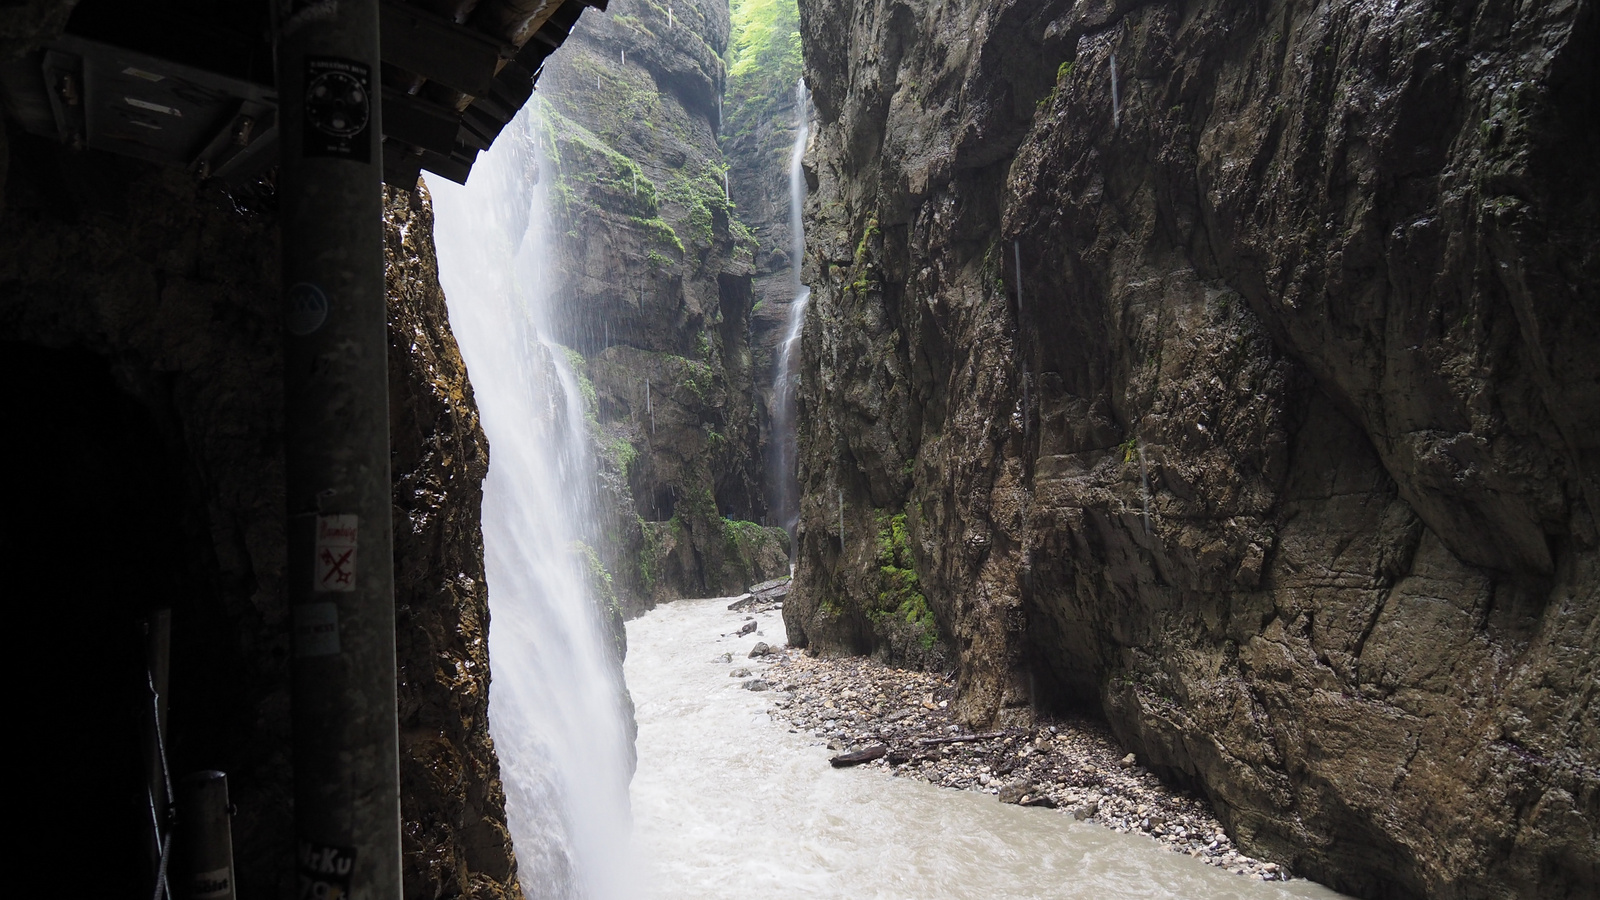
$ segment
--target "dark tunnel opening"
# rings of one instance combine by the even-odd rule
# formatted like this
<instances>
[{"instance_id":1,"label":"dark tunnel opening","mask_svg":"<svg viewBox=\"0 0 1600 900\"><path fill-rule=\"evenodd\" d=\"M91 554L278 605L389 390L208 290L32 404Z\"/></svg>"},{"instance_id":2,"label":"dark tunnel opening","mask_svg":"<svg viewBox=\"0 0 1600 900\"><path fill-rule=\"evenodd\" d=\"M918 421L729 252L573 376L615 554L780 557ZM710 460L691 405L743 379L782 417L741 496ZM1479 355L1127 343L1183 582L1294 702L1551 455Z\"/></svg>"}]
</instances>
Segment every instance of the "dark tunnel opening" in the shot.
<instances>
[{"instance_id":1,"label":"dark tunnel opening","mask_svg":"<svg viewBox=\"0 0 1600 900\"><path fill-rule=\"evenodd\" d=\"M53 796L32 812L44 820L37 845L46 858L44 870L70 879L90 865L98 897L151 897L152 883L152 820L145 770L152 701L147 675L145 622L154 609L174 609L174 644L192 642L198 589L182 468L149 408L120 388L106 360L86 352L0 343L0 369L10 390L11 515L6 517L0 552L20 626L12 631L24 645L24 719L33 731L32 772ZM185 772L168 735L172 776ZM188 713L201 712L191 695Z\"/></svg>"}]
</instances>

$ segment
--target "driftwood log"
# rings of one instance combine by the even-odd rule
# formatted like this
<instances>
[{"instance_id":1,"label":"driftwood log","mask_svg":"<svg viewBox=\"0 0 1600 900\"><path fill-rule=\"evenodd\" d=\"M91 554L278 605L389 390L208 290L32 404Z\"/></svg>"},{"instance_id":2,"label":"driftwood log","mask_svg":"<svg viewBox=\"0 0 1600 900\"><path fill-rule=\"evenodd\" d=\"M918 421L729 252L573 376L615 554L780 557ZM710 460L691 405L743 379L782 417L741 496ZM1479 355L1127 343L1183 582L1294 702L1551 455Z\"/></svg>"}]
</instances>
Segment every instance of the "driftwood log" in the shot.
<instances>
[{"instance_id":1,"label":"driftwood log","mask_svg":"<svg viewBox=\"0 0 1600 900\"><path fill-rule=\"evenodd\" d=\"M883 744L876 744L861 750L832 757L829 761L833 767L840 768L858 765L881 758L888 753L888 747Z\"/></svg>"}]
</instances>

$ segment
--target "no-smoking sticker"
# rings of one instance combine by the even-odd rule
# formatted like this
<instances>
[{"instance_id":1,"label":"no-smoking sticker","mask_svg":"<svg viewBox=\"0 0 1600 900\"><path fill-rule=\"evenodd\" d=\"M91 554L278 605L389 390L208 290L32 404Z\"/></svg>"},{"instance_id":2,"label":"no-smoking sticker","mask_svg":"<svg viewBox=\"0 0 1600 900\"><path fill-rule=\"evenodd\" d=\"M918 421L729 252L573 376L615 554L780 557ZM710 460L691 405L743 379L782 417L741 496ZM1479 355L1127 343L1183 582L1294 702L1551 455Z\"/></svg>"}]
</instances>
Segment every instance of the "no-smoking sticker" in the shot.
<instances>
[{"instance_id":1,"label":"no-smoking sticker","mask_svg":"<svg viewBox=\"0 0 1600 900\"><path fill-rule=\"evenodd\" d=\"M350 592L356 589L356 563L358 516L354 515L317 516L313 586L314 592Z\"/></svg>"}]
</instances>

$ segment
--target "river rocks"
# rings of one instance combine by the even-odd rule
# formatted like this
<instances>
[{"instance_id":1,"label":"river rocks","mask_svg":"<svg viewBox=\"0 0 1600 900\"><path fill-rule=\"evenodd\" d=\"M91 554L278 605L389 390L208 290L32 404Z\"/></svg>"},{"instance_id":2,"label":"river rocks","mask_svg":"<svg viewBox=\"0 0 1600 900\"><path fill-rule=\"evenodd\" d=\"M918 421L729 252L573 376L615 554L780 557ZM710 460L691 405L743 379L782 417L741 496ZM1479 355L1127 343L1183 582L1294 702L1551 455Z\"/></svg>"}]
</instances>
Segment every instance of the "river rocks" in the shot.
<instances>
[{"instance_id":1,"label":"river rocks","mask_svg":"<svg viewBox=\"0 0 1600 900\"><path fill-rule=\"evenodd\" d=\"M747 668L737 668L729 671L729 677L738 678L747 678L751 676L751 671Z\"/></svg>"},{"instance_id":2,"label":"river rocks","mask_svg":"<svg viewBox=\"0 0 1600 900\"><path fill-rule=\"evenodd\" d=\"M1468 0L1450 6L1267 2L926 4L915 0L801 0L802 39L818 116L808 174L806 279L813 291L803 338L801 476L804 487L794 594L784 609L792 642L828 653L884 651L886 525L902 515L910 556L892 581L915 588L956 657L958 723L971 729L1028 728L1037 709L1098 708L1137 763L1204 789L1232 834L1249 849L1360 896L1578 897L1600 894L1600 623L1600 254L1595 241L1600 43L1593 5Z\"/></svg>"},{"instance_id":3,"label":"river rocks","mask_svg":"<svg viewBox=\"0 0 1600 900\"><path fill-rule=\"evenodd\" d=\"M747 658L754 659L770 655L773 652L771 647L764 642L758 642L749 653Z\"/></svg>"},{"instance_id":4,"label":"river rocks","mask_svg":"<svg viewBox=\"0 0 1600 900\"><path fill-rule=\"evenodd\" d=\"M1020 804L1024 798L1029 796L1034 792L1035 788L1031 782L1025 781L1013 781L1000 788L997 794L997 798L1001 803Z\"/></svg>"},{"instance_id":5,"label":"river rocks","mask_svg":"<svg viewBox=\"0 0 1600 900\"><path fill-rule=\"evenodd\" d=\"M744 689L757 692L761 692L771 690L771 684L764 680L760 679L754 679L745 682L741 685Z\"/></svg>"},{"instance_id":6,"label":"river rocks","mask_svg":"<svg viewBox=\"0 0 1600 900\"><path fill-rule=\"evenodd\" d=\"M748 592L740 597L727 607L731 611L754 613L768 612L782 607L782 602L789 592L791 578L785 577L757 584L749 588Z\"/></svg>"},{"instance_id":7,"label":"river rocks","mask_svg":"<svg viewBox=\"0 0 1600 900\"><path fill-rule=\"evenodd\" d=\"M868 658L819 658L787 650L774 654L764 676L781 690L794 691L794 703L774 706L772 714L825 741L830 750L873 749L873 757L853 764L887 768L893 775L918 778L937 785L992 794L1001 802L1052 810L1122 832L1144 834L1172 849L1239 873L1274 880L1290 878L1288 870L1239 854L1205 800L1171 789L1142 765L1122 766L1125 754L1102 724L1082 719L1043 720L1027 727L974 732L958 724L953 707L940 705L956 692L949 677L889 667ZM906 704L894 710L886 706L896 697Z\"/></svg>"},{"instance_id":8,"label":"river rocks","mask_svg":"<svg viewBox=\"0 0 1600 900\"><path fill-rule=\"evenodd\" d=\"M744 636L754 633L758 627L756 621L748 621L736 631L736 636Z\"/></svg>"}]
</instances>

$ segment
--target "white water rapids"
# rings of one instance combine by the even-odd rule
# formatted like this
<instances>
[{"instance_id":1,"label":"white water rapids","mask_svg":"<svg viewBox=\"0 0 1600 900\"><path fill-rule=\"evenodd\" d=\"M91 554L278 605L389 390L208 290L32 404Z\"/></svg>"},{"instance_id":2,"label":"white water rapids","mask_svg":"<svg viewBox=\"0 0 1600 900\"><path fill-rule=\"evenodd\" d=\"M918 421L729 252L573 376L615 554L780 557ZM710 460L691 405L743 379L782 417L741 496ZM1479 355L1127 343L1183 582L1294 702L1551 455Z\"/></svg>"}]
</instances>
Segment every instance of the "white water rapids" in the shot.
<instances>
[{"instance_id":1,"label":"white water rapids","mask_svg":"<svg viewBox=\"0 0 1600 900\"><path fill-rule=\"evenodd\" d=\"M664 900L741 900L752 897L911 900L987 898L1181 898L1185 900L1336 900L1340 895L1306 881L1268 883L1233 875L1140 837L1073 820L1061 812L1002 805L990 795L945 789L875 769L832 770L826 759L832 754L810 735L794 734L767 714L772 694L743 691L729 669L761 666L745 657L757 640L780 643L784 634L780 613L761 614L758 634L732 637L746 615L726 611L727 599L682 601L658 608L628 625L630 650L625 670L637 707L639 764L633 785L636 840L654 897Z\"/></svg>"}]
</instances>

